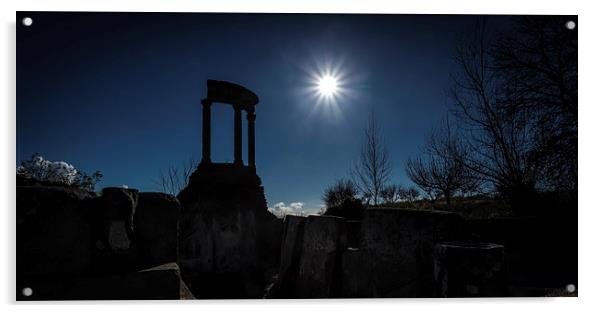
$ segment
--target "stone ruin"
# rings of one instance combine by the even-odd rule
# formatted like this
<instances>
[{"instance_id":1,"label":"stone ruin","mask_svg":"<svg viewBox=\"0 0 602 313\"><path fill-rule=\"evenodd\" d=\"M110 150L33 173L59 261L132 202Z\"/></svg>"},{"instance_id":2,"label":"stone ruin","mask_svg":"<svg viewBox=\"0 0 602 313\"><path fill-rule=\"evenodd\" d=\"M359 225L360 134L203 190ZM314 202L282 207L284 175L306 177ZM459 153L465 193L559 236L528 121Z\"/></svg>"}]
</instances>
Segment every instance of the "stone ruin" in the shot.
<instances>
[{"instance_id":1,"label":"stone ruin","mask_svg":"<svg viewBox=\"0 0 602 313\"><path fill-rule=\"evenodd\" d=\"M180 208L178 200L173 196L161 193L139 192L135 189L115 188L104 188L100 196L72 187L33 185L17 185L17 300L107 300L162 299L193 299L194 297L181 278L177 257L178 219Z\"/></svg>"},{"instance_id":2,"label":"stone ruin","mask_svg":"<svg viewBox=\"0 0 602 313\"><path fill-rule=\"evenodd\" d=\"M197 296L203 298L257 298L263 295L266 283L276 272L278 261L281 222L268 211L263 188L255 168L255 106L258 102L258 97L246 88L228 82L209 80L207 84L207 98L203 99L202 160L195 172L190 176L188 186L177 196L182 206L179 262L185 280ZM217 103L231 104L234 110L234 163L213 163L211 159L211 106ZM246 112L248 123L248 164L244 166L242 158L242 110Z\"/></svg>"},{"instance_id":3,"label":"stone ruin","mask_svg":"<svg viewBox=\"0 0 602 313\"><path fill-rule=\"evenodd\" d=\"M281 221L268 212L263 188L255 169L255 107L259 98L244 87L228 82L208 80L207 97L202 100L203 109L202 160L197 169L189 178L189 184L177 197L162 193L144 192L123 188L104 188L100 196L74 187L48 185L17 176L17 300L118 299L183 299L194 298L193 293L200 298L261 298L267 284L278 271ZM218 102L233 105L235 118L234 163L213 163L210 158L211 106ZM248 164L244 166L242 158L242 110L246 112L248 123Z\"/></svg>"},{"instance_id":4,"label":"stone ruin","mask_svg":"<svg viewBox=\"0 0 602 313\"><path fill-rule=\"evenodd\" d=\"M409 297L467 297L500 296L506 295L506 282L505 259L503 246L491 244L479 244L466 241L465 225L459 215L447 212L391 208L367 208L361 221L347 221L341 217L311 215L307 217L289 215L285 216L278 281L270 287L268 298L338 298Z\"/></svg>"},{"instance_id":5,"label":"stone ruin","mask_svg":"<svg viewBox=\"0 0 602 313\"><path fill-rule=\"evenodd\" d=\"M188 186L176 196L119 188L104 188L100 196L75 188L17 183L17 300L250 298L306 298L503 296L507 294L506 252L502 245L472 242L467 225L459 215L447 212L384 208L367 208L359 221L330 216L286 216L283 221L268 212L263 188L255 167L255 108L259 98L246 88L232 83L208 80L207 97L202 100L202 161L189 179ZM211 106L216 103L230 104L234 110L234 163L213 163L211 159ZM242 111L246 112L248 123L248 165L242 161ZM33 291L30 296L22 292L26 287Z\"/></svg>"}]
</instances>

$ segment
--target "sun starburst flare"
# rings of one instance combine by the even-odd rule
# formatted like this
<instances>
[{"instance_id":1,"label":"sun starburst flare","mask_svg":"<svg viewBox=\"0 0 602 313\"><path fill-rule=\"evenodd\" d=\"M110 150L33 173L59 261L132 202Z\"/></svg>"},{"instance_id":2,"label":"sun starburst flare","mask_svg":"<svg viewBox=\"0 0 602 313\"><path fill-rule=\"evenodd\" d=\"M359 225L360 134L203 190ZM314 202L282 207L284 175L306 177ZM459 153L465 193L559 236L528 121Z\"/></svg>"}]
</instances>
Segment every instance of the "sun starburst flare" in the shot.
<instances>
[{"instance_id":1,"label":"sun starburst flare","mask_svg":"<svg viewBox=\"0 0 602 313\"><path fill-rule=\"evenodd\" d=\"M298 103L305 112L315 121L323 120L333 122L344 121L346 112L352 109L351 107L358 103L359 90L364 77L357 72L353 65L347 62L345 56L334 57L314 57L307 63L300 66L300 70L306 74L298 77L301 79L301 85L299 89L299 99Z\"/></svg>"}]
</instances>

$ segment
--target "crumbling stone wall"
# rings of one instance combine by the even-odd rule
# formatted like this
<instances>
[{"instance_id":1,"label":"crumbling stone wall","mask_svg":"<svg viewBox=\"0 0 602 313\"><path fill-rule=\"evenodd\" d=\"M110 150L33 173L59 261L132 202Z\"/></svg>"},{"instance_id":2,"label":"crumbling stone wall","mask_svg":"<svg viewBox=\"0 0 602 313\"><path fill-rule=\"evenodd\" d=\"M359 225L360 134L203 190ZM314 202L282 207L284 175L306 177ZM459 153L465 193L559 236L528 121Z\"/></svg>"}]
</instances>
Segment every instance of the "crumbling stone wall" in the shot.
<instances>
[{"instance_id":1,"label":"crumbling stone wall","mask_svg":"<svg viewBox=\"0 0 602 313\"><path fill-rule=\"evenodd\" d=\"M69 275L79 275L87 272L91 269L92 259L91 231L86 204L90 202L94 195L78 189L59 187L35 186L17 186L16 203L17 222L16 231L17 241L16 250L17 282L25 282L34 277L51 277Z\"/></svg>"},{"instance_id":2,"label":"crumbling stone wall","mask_svg":"<svg viewBox=\"0 0 602 313\"><path fill-rule=\"evenodd\" d=\"M361 296L380 297L423 297L433 296L434 277L433 270L433 253L436 243L457 238L458 232L461 228L461 219L458 215L446 212L405 209L371 208L366 210L361 226L359 250L362 255L361 259L368 260L362 266L369 279L359 285L363 287L359 292Z\"/></svg>"},{"instance_id":3,"label":"crumbling stone wall","mask_svg":"<svg viewBox=\"0 0 602 313\"><path fill-rule=\"evenodd\" d=\"M179 299L192 297L182 281L176 261L177 233L179 205L175 197L164 194L139 194L136 189L105 188L101 196L73 187L39 186L17 186L17 300L135 299ZM151 272L146 271L148 264L172 264L153 268ZM23 288L29 288L34 292L28 296L22 293Z\"/></svg>"},{"instance_id":4,"label":"crumbling stone wall","mask_svg":"<svg viewBox=\"0 0 602 313\"><path fill-rule=\"evenodd\" d=\"M366 210L360 224L331 216L310 216L306 218L289 216L285 217L279 282L270 296L274 297L295 298L351 297L433 297L435 288L433 254L436 244L441 241L461 237L461 218L456 214L434 211L421 211L409 209L371 208Z\"/></svg>"}]
</instances>

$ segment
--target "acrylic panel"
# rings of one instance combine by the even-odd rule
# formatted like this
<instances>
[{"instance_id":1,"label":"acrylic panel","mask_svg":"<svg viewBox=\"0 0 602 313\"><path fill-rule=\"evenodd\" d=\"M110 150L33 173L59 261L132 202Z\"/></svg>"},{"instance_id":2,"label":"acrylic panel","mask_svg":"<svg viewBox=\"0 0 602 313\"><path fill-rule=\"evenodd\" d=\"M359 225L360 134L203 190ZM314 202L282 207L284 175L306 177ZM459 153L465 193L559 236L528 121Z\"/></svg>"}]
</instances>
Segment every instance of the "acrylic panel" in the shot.
<instances>
[{"instance_id":1,"label":"acrylic panel","mask_svg":"<svg viewBox=\"0 0 602 313\"><path fill-rule=\"evenodd\" d=\"M577 295L577 16L344 14L17 12L16 300L290 299L301 298L528 297Z\"/></svg>"}]
</instances>

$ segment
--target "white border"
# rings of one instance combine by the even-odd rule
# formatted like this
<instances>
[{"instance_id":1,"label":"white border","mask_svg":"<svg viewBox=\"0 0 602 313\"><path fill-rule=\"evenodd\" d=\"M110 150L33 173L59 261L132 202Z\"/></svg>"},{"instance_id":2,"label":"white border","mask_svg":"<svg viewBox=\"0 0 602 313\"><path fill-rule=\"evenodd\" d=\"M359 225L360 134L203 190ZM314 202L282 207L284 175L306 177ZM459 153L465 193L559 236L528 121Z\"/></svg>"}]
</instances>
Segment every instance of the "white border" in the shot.
<instances>
[{"instance_id":1,"label":"white border","mask_svg":"<svg viewBox=\"0 0 602 313\"><path fill-rule=\"evenodd\" d=\"M310 0L282 1L251 0L225 1L174 0L170 1L147 0L143 1L110 0L98 1L38 1L23 0L19 1L2 1L1 6L2 25L1 58L0 95L3 99L0 116L4 120L0 123L3 152L1 154L2 178L0 188L0 198L5 203L2 207L2 245L0 294L5 311L77 312L83 311L94 312L121 310L140 310L144 312L163 312L170 309L189 312L209 311L292 312L336 311L350 312L405 311L412 312L508 312L514 310L524 311L569 312L578 304L580 309L595 310L600 303L600 263L602 209L599 198L602 173L600 169L601 117L599 84L600 68L600 12L593 1L565 0L532 1L518 0L493 1L463 0L420 0L399 2L379 0L352 0L346 1ZM245 301L143 302L72 302L36 304L30 305L14 302L14 260L15 216L14 212L15 124L15 14L16 10L23 11L133 11L156 12L318 12L341 13L420 13L443 14L579 14L579 79L580 83L579 158L580 176L579 223L579 298L563 299L449 299L305 300ZM142 307L131 307L133 303Z\"/></svg>"}]
</instances>

